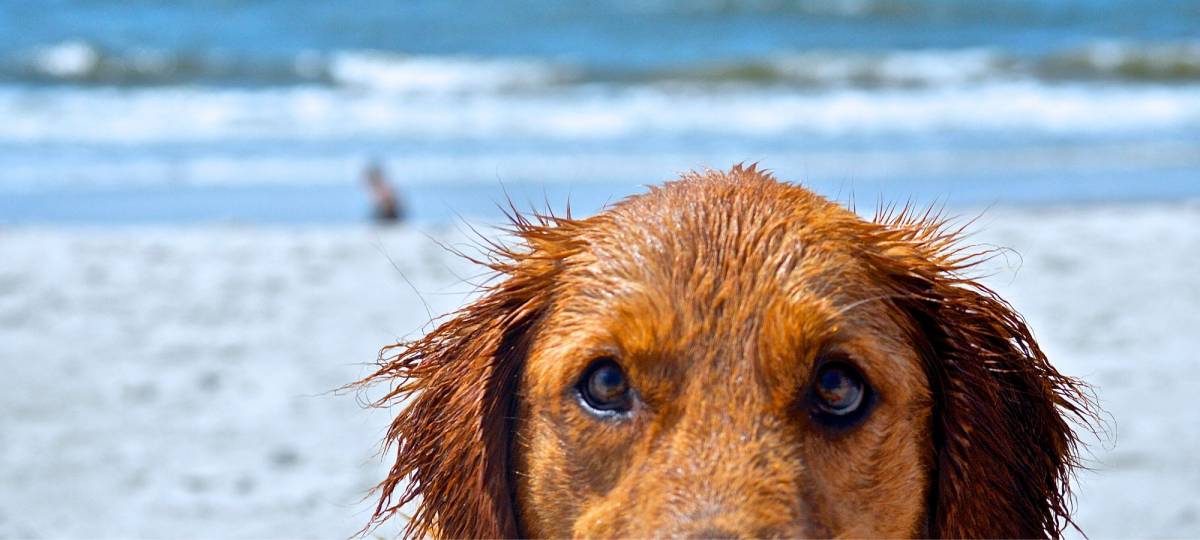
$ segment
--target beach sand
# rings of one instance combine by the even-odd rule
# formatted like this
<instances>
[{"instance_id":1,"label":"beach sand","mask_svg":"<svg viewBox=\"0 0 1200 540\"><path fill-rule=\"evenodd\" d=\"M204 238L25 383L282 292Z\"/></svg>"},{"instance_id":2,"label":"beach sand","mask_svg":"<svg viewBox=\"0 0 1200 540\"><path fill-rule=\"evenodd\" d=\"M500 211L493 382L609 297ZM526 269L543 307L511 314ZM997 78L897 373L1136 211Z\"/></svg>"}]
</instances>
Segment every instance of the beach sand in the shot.
<instances>
[{"instance_id":1,"label":"beach sand","mask_svg":"<svg viewBox=\"0 0 1200 540\"><path fill-rule=\"evenodd\" d=\"M389 413L361 409L357 394L331 391L368 373L380 346L420 333L431 316L449 312L466 300L481 270L448 253L437 242L463 247L470 239L456 230L354 227L299 228L215 226L184 227L76 228L0 228L0 533L0 537L344 538L366 523L370 503L360 499L387 468L376 455ZM1090 438L1089 471L1079 473L1077 522L1092 537L1200 537L1200 409L1193 398L1200 387L1200 369L1194 361L1200 335L1200 205L1179 203L991 209L976 223L976 241L1014 249L987 266L987 282L1025 314L1045 350L1060 369L1094 383L1112 428L1107 439ZM377 532L387 537L399 528L392 523Z\"/></svg>"}]
</instances>

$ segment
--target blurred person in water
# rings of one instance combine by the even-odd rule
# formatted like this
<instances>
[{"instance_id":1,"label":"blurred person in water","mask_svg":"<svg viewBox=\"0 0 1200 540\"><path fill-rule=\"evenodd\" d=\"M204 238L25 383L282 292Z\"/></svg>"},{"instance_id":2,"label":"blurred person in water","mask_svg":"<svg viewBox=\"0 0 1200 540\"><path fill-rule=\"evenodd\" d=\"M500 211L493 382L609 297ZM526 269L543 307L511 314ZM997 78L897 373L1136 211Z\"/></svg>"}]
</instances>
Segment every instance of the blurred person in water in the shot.
<instances>
[{"instance_id":1,"label":"blurred person in water","mask_svg":"<svg viewBox=\"0 0 1200 540\"><path fill-rule=\"evenodd\" d=\"M388 180L382 166L379 162L371 162L366 169L365 176L372 202L374 220L380 223L390 223L404 220L405 216L404 209L391 184Z\"/></svg>"}]
</instances>

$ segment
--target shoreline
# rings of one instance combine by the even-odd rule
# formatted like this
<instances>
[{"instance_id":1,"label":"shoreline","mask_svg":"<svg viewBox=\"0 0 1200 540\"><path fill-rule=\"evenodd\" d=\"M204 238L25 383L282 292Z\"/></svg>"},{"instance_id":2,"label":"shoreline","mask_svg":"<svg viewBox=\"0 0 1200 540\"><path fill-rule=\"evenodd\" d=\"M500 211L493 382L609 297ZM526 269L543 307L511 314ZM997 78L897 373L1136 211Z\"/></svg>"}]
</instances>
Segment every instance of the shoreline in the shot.
<instances>
[{"instance_id":1,"label":"shoreline","mask_svg":"<svg viewBox=\"0 0 1200 540\"><path fill-rule=\"evenodd\" d=\"M19 191L0 191L0 227L59 226L121 227L134 226L357 226L370 224L370 205L365 190L357 183L308 185L204 186L191 185L77 189L64 187ZM1200 202L1200 182L1195 182L1193 169L1187 168L1142 184L1123 178L1082 181L1047 187L1037 177L1006 184L998 180L973 182L947 179L907 180L865 179L800 183L845 206L852 195L861 211L873 209L878 201L943 206L954 212L969 212L991 208L1023 210L1120 206L1194 205ZM489 183L446 185L396 184L414 225L442 227L464 222L504 223L503 209L511 201L523 214L548 207L561 215L569 205L576 216L587 216L629 195L645 191L645 185L613 182L507 182L499 180Z\"/></svg>"}]
</instances>

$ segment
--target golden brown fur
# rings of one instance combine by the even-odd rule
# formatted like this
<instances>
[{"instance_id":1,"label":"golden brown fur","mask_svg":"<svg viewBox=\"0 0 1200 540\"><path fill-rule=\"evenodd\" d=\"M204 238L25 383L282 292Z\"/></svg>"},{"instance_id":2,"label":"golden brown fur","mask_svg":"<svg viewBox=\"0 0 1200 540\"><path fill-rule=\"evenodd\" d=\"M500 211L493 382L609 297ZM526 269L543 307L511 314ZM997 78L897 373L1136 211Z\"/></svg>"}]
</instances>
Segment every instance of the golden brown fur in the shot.
<instances>
[{"instance_id":1,"label":"golden brown fur","mask_svg":"<svg viewBox=\"0 0 1200 540\"><path fill-rule=\"evenodd\" d=\"M1070 522L1068 484L1077 443L1067 419L1089 420L1092 408L1081 383L1060 374L1049 364L1020 315L988 289L962 275L977 260L956 247L957 234L935 218L901 213L868 221L800 187L779 182L751 167L692 175L616 204L593 218L514 219L519 248L498 248L489 265L502 276L481 298L416 342L397 344L366 383L394 381L394 389L375 404L385 407L408 400L387 435L397 454L372 523L389 518L406 502L421 501L406 527L407 536L484 537L543 536L643 536L1056 537ZM832 426L805 406L816 368L830 358L851 363L872 386L873 403L856 425ZM600 417L582 404L577 383L597 358L613 359L626 375L637 403L622 417Z\"/></svg>"}]
</instances>

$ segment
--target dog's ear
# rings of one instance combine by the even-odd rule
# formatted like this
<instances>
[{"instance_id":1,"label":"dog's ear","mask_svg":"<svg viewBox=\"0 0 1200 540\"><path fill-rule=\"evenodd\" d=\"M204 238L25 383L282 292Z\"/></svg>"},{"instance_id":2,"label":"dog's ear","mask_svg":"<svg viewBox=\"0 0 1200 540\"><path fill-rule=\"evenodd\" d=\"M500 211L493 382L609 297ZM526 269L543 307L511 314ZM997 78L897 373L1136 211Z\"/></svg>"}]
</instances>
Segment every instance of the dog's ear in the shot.
<instances>
[{"instance_id":1,"label":"dog's ear","mask_svg":"<svg viewBox=\"0 0 1200 540\"><path fill-rule=\"evenodd\" d=\"M1077 437L1068 418L1087 418L1090 405L1082 383L1059 373L1047 360L1023 319L1010 305L980 284L952 281L935 285L925 301L921 326L928 344L925 367L935 393L934 430L936 476L931 499L931 533L943 538L1021 538L1058 537L1070 522L1070 483L1073 468L1077 466Z\"/></svg>"},{"instance_id":2,"label":"dog's ear","mask_svg":"<svg viewBox=\"0 0 1200 540\"><path fill-rule=\"evenodd\" d=\"M982 260L957 244L962 230L946 230L945 223L928 215L915 218L902 212L900 216L887 219L880 234L880 264L890 269L899 305L913 317L928 379L934 394L932 429L934 475L930 486L927 535L954 538L1021 538L1060 537L1065 528L1074 525L1070 517L1072 471L1076 467L1079 442L1071 424L1094 430L1095 408L1089 389L1083 382L1060 374L1048 361L1021 315L991 290L962 274Z\"/></svg>"},{"instance_id":3,"label":"dog's ear","mask_svg":"<svg viewBox=\"0 0 1200 540\"><path fill-rule=\"evenodd\" d=\"M418 504L403 531L406 538L433 536L453 538L505 538L519 536L510 478L509 455L516 390L530 336L550 296L555 276L572 247L569 230L581 222L542 216L535 224L514 213L514 234L522 240L516 250L492 244L486 261L474 261L498 271L501 281L485 288L481 297L419 340L385 347L378 371L356 384L361 388L386 381L393 385L387 395L371 403L375 407L404 406L387 431L385 452L395 447L396 459L387 478L373 489L380 497L366 532L399 512L410 503Z\"/></svg>"}]
</instances>

